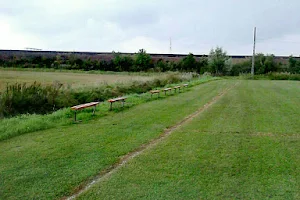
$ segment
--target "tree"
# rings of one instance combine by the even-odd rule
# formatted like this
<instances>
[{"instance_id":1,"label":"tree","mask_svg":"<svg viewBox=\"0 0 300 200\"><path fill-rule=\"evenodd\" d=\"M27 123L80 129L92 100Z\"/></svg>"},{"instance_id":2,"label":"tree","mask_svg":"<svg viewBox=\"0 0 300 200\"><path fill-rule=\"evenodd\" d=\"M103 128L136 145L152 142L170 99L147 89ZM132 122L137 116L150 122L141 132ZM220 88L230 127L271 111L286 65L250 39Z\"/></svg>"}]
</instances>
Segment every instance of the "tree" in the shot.
<instances>
[{"instance_id":1,"label":"tree","mask_svg":"<svg viewBox=\"0 0 300 200\"><path fill-rule=\"evenodd\" d=\"M197 72L201 74L205 73L205 72L209 71L208 66L208 59L205 57L201 57L198 62L197 68Z\"/></svg>"},{"instance_id":2,"label":"tree","mask_svg":"<svg viewBox=\"0 0 300 200\"><path fill-rule=\"evenodd\" d=\"M181 70L186 71L192 71L192 70L197 68L197 64L198 64L192 53L189 53L188 56L184 57L180 62Z\"/></svg>"},{"instance_id":3,"label":"tree","mask_svg":"<svg viewBox=\"0 0 300 200\"><path fill-rule=\"evenodd\" d=\"M132 71L133 65L134 65L134 61L132 57L130 56L124 56L122 59L122 70L125 71Z\"/></svg>"},{"instance_id":4,"label":"tree","mask_svg":"<svg viewBox=\"0 0 300 200\"><path fill-rule=\"evenodd\" d=\"M258 74L265 74L269 72L273 72L277 71L277 67L278 68L274 58L276 57L273 54L264 56L266 55L262 54L264 53L260 53L255 56L255 73Z\"/></svg>"},{"instance_id":5,"label":"tree","mask_svg":"<svg viewBox=\"0 0 300 200\"><path fill-rule=\"evenodd\" d=\"M118 71L130 71L134 63L133 64L133 60L132 57L128 56L123 56L119 53L117 53L113 52L114 56L114 58L112 62L113 62L114 68Z\"/></svg>"},{"instance_id":6,"label":"tree","mask_svg":"<svg viewBox=\"0 0 300 200\"><path fill-rule=\"evenodd\" d=\"M292 57L294 56L290 56L289 61L289 72L293 73L297 73L300 74L300 61L298 61L294 58Z\"/></svg>"},{"instance_id":7,"label":"tree","mask_svg":"<svg viewBox=\"0 0 300 200\"><path fill-rule=\"evenodd\" d=\"M163 72L168 70L168 65L164 60L160 58L155 64L155 71L163 71Z\"/></svg>"},{"instance_id":8,"label":"tree","mask_svg":"<svg viewBox=\"0 0 300 200\"><path fill-rule=\"evenodd\" d=\"M119 52L117 53L113 52L113 55L114 57L112 61L115 69L118 71L122 71L122 57L120 53Z\"/></svg>"},{"instance_id":9,"label":"tree","mask_svg":"<svg viewBox=\"0 0 300 200\"><path fill-rule=\"evenodd\" d=\"M61 56L59 55L60 54L56 55L56 58L54 62L53 63L53 67L56 69L61 68L62 60Z\"/></svg>"},{"instance_id":10,"label":"tree","mask_svg":"<svg viewBox=\"0 0 300 200\"><path fill-rule=\"evenodd\" d=\"M239 62L235 64L233 64L231 69L229 73L229 75L233 76L237 76L242 73L250 73L251 71L251 62L253 62L249 59L246 60L242 62Z\"/></svg>"},{"instance_id":11,"label":"tree","mask_svg":"<svg viewBox=\"0 0 300 200\"><path fill-rule=\"evenodd\" d=\"M150 68L151 68L152 63L152 59L150 55L146 53L147 52L143 49L140 49L138 53L136 54L134 62L134 70L137 71L145 71Z\"/></svg>"},{"instance_id":12,"label":"tree","mask_svg":"<svg viewBox=\"0 0 300 200\"><path fill-rule=\"evenodd\" d=\"M216 47L216 49L211 49L209 56L209 64L210 72L216 75L224 75L226 72L226 63L228 59L228 57L226 51L222 51L224 50L220 47Z\"/></svg>"}]
</instances>

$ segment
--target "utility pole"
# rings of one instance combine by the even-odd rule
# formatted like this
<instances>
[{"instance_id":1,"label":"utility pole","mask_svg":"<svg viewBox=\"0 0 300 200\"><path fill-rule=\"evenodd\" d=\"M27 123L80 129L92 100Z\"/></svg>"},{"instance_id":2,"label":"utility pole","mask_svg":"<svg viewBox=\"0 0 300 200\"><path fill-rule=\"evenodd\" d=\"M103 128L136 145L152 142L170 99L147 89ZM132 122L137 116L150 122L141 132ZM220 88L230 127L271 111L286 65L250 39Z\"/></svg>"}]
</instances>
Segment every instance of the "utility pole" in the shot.
<instances>
[{"instance_id":1,"label":"utility pole","mask_svg":"<svg viewBox=\"0 0 300 200\"><path fill-rule=\"evenodd\" d=\"M254 27L254 39L253 50L252 65L251 71L251 75L254 76L254 72L255 60L255 53L256 39L256 27Z\"/></svg>"},{"instance_id":2,"label":"utility pole","mask_svg":"<svg viewBox=\"0 0 300 200\"><path fill-rule=\"evenodd\" d=\"M170 36L170 55L172 52L172 40Z\"/></svg>"}]
</instances>

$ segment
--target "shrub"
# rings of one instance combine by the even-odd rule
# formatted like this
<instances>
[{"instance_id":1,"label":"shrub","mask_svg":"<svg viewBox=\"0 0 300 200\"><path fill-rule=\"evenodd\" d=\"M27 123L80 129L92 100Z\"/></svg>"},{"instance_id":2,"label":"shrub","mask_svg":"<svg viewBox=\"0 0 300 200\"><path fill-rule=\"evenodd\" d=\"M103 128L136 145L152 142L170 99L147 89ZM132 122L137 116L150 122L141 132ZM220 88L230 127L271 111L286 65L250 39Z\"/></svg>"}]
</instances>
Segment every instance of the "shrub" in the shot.
<instances>
[{"instance_id":1,"label":"shrub","mask_svg":"<svg viewBox=\"0 0 300 200\"><path fill-rule=\"evenodd\" d=\"M201 57L198 62L197 71L196 69L197 73L198 73L202 74L208 71L209 71L208 60L206 57Z\"/></svg>"},{"instance_id":2,"label":"shrub","mask_svg":"<svg viewBox=\"0 0 300 200\"><path fill-rule=\"evenodd\" d=\"M150 68L152 67L152 59L150 55L146 53L147 52L143 49L140 49L138 53L136 55L134 61L134 71L145 71Z\"/></svg>"},{"instance_id":3,"label":"shrub","mask_svg":"<svg viewBox=\"0 0 300 200\"><path fill-rule=\"evenodd\" d=\"M153 71L160 72L162 71L163 72L170 70L169 68L168 70L168 63L161 59L159 59L155 64L155 68L154 68L155 70Z\"/></svg>"},{"instance_id":4,"label":"shrub","mask_svg":"<svg viewBox=\"0 0 300 200\"><path fill-rule=\"evenodd\" d=\"M220 47L216 47L216 49L211 49L209 56L209 62L210 72L216 75L224 75L226 72L226 62L228 59L226 51L222 51L224 50Z\"/></svg>"},{"instance_id":5,"label":"shrub","mask_svg":"<svg viewBox=\"0 0 300 200\"><path fill-rule=\"evenodd\" d=\"M300 74L293 74L289 73L285 72L287 73L270 73L266 75L270 78L268 79L275 80L296 80L300 81Z\"/></svg>"},{"instance_id":6,"label":"shrub","mask_svg":"<svg viewBox=\"0 0 300 200\"><path fill-rule=\"evenodd\" d=\"M133 64L134 66L134 59L133 61L132 57L128 56L123 56L119 53L117 53L113 52L114 58L112 62L116 71L122 72L123 71L131 71L132 69Z\"/></svg>"},{"instance_id":7,"label":"shrub","mask_svg":"<svg viewBox=\"0 0 300 200\"><path fill-rule=\"evenodd\" d=\"M278 66L275 61L274 59L275 57L273 54L264 56L266 55L260 53L255 56L255 74L265 74L271 72L276 72L278 68Z\"/></svg>"},{"instance_id":8,"label":"shrub","mask_svg":"<svg viewBox=\"0 0 300 200\"><path fill-rule=\"evenodd\" d=\"M197 69L197 66L198 64L192 53L189 53L188 56L184 57L180 62L179 64L181 69L179 70L184 71L192 71L193 69Z\"/></svg>"},{"instance_id":9,"label":"shrub","mask_svg":"<svg viewBox=\"0 0 300 200\"><path fill-rule=\"evenodd\" d=\"M35 82L30 85L17 83L11 85L7 85L5 91L1 94L0 101L1 103L0 108L2 116L11 116L24 113L39 113L43 114L55 109L56 100L59 94L59 91L63 84L56 84L49 86L43 86L39 83Z\"/></svg>"},{"instance_id":10,"label":"shrub","mask_svg":"<svg viewBox=\"0 0 300 200\"><path fill-rule=\"evenodd\" d=\"M246 74L251 72L251 60L246 60L246 61L232 65L232 67L230 71L229 70L229 75L233 76L237 76L241 74L245 74L246 72Z\"/></svg>"},{"instance_id":11,"label":"shrub","mask_svg":"<svg viewBox=\"0 0 300 200\"><path fill-rule=\"evenodd\" d=\"M297 60L291 56L290 55L289 62L289 72L294 73L300 74L300 61L298 60Z\"/></svg>"}]
</instances>

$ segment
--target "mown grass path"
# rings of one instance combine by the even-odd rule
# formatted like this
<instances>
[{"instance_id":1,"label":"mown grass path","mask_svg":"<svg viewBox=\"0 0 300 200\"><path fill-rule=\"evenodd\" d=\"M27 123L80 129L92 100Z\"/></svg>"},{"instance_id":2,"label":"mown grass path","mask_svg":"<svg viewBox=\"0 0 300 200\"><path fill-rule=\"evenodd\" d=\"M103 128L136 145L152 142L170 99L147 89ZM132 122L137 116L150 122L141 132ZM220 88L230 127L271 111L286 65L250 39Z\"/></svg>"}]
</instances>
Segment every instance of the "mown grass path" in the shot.
<instances>
[{"instance_id":1,"label":"mown grass path","mask_svg":"<svg viewBox=\"0 0 300 200\"><path fill-rule=\"evenodd\" d=\"M159 137L155 138L148 143L142 145L137 149L134 151L130 152L121 158L118 163L116 163L109 169L101 173L88 183L82 188L70 196L65 199L69 200L77 198L77 197L91 188L91 187L104 179L105 179L113 173L114 173L122 167L129 161L137 156L138 156L148 149L151 148L157 144L162 140L163 140L183 125L187 123L196 117L207 109L215 103L231 89L236 85L237 85L237 83L230 87L229 87L221 92L210 101L193 113L185 117L185 118L178 122L174 125L166 129L161 133Z\"/></svg>"},{"instance_id":2,"label":"mown grass path","mask_svg":"<svg viewBox=\"0 0 300 200\"><path fill-rule=\"evenodd\" d=\"M284 81L243 81L238 86L231 90L212 106L157 145L130 161L116 172L97 184L81 195L78 199L300 199L300 83Z\"/></svg>"},{"instance_id":3,"label":"mown grass path","mask_svg":"<svg viewBox=\"0 0 300 200\"><path fill-rule=\"evenodd\" d=\"M155 138L159 137L163 130L171 126L201 107L226 88L236 83L228 80L211 82L194 87L190 91L168 98L143 104L116 114L107 116L87 124L80 124L66 127L31 133L0 142L0 199L58 199L64 196L67 196L79 189L100 172L108 168L115 163L123 156Z\"/></svg>"}]
</instances>

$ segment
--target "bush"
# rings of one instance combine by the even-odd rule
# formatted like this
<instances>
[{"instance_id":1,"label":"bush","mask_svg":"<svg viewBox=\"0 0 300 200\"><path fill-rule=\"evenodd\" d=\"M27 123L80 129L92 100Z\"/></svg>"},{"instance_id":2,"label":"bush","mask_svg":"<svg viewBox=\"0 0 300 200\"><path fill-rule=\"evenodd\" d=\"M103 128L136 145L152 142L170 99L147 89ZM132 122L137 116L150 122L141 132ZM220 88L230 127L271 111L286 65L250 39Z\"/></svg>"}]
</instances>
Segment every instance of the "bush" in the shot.
<instances>
[{"instance_id":1,"label":"bush","mask_svg":"<svg viewBox=\"0 0 300 200\"><path fill-rule=\"evenodd\" d=\"M132 69L133 64L134 66L134 59L133 61L132 57L128 56L123 56L119 53L117 53L113 52L114 56L114 58L112 62L116 71L122 72L123 71L131 71Z\"/></svg>"},{"instance_id":2,"label":"bush","mask_svg":"<svg viewBox=\"0 0 300 200\"><path fill-rule=\"evenodd\" d=\"M59 94L59 91L62 85L57 83L53 85L49 86L43 86L39 83L35 82L30 85L17 83L11 85L7 85L5 91L1 94L0 99L0 106L1 116L11 116L24 113L39 113L43 114L54 110L57 98Z\"/></svg>"},{"instance_id":3,"label":"bush","mask_svg":"<svg viewBox=\"0 0 300 200\"><path fill-rule=\"evenodd\" d=\"M228 57L226 51L222 51L224 50L220 47L215 48L217 49L211 49L209 56L209 62L210 72L216 75L225 75L227 70L226 69L226 63L228 59Z\"/></svg>"},{"instance_id":4,"label":"bush","mask_svg":"<svg viewBox=\"0 0 300 200\"><path fill-rule=\"evenodd\" d=\"M240 78L242 79L251 80L293 80L300 81L300 74L293 74L286 72L279 73L277 72L271 72L267 74L255 75L254 77L250 74L240 74Z\"/></svg>"},{"instance_id":5,"label":"bush","mask_svg":"<svg viewBox=\"0 0 300 200\"><path fill-rule=\"evenodd\" d=\"M202 74L208 71L209 71L208 59L205 57L201 57L198 62L197 71L196 69L197 73Z\"/></svg>"},{"instance_id":6,"label":"bush","mask_svg":"<svg viewBox=\"0 0 300 200\"><path fill-rule=\"evenodd\" d=\"M155 65L154 71L159 72L164 72L170 70L168 64L168 63L161 59L160 59L155 63L154 67Z\"/></svg>"},{"instance_id":7,"label":"bush","mask_svg":"<svg viewBox=\"0 0 300 200\"><path fill-rule=\"evenodd\" d=\"M293 74L289 73L285 72L287 73L270 73L266 75L270 78L268 79L275 80L295 80L300 81L300 74Z\"/></svg>"},{"instance_id":8,"label":"bush","mask_svg":"<svg viewBox=\"0 0 300 200\"><path fill-rule=\"evenodd\" d=\"M278 70L278 66L274 59L275 59L275 56L273 54L264 56L266 55L260 53L255 56L255 70L254 68L255 74L266 74L270 72L276 72Z\"/></svg>"},{"instance_id":9,"label":"bush","mask_svg":"<svg viewBox=\"0 0 300 200\"><path fill-rule=\"evenodd\" d=\"M146 53L147 52L143 49L140 49L138 53L136 55L134 61L134 71L148 71L146 70L153 67L152 63L152 59L150 55Z\"/></svg>"},{"instance_id":10,"label":"bush","mask_svg":"<svg viewBox=\"0 0 300 200\"><path fill-rule=\"evenodd\" d=\"M180 66L180 70L183 71L192 71L198 68L197 67L198 64L192 53L189 53L188 56L184 57L180 62L179 64Z\"/></svg>"},{"instance_id":11,"label":"bush","mask_svg":"<svg viewBox=\"0 0 300 200\"><path fill-rule=\"evenodd\" d=\"M233 76L237 76L241 74L245 74L246 72L246 74L251 72L251 60L248 60L243 62L235 64L234 64L229 72L229 75Z\"/></svg>"},{"instance_id":12,"label":"bush","mask_svg":"<svg viewBox=\"0 0 300 200\"><path fill-rule=\"evenodd\" d=\"M297 60L291 56L290 55L289 62L289 72L297 74L300 74L300 61L298 60Z\"/></svg>"}]
</instances>

